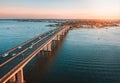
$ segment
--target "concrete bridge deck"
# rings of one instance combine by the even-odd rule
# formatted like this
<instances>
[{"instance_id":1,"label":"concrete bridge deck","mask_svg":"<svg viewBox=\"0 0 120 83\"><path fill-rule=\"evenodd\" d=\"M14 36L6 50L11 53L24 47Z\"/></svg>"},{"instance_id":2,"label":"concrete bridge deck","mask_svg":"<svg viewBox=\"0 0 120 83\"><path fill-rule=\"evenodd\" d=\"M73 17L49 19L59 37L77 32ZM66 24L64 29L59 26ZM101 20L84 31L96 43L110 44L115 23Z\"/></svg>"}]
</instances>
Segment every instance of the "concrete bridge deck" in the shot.
<instances>
[{"instance_id":1,"label":"concrete bridge deck","mask_svg":"<svg viewBox=\"0 0 120 83\"><path fill-rule=\"evenodd\" d=\"M51 42L54 40L59 40L59 36L61 35L65 35L63 34L66 33L69 29L69 27L58 27L60 28L56 28L42 34L26 42L25 42L17 47L14 48L7 52L3 54L2 53L2 57L0 57L0 83L6 83L8 81L12 80L12 82L22 83L24 82L23 73L23 67L37 54L42 50L47 49L45 50L51 51Z\"/></svg>"}]
</instances>

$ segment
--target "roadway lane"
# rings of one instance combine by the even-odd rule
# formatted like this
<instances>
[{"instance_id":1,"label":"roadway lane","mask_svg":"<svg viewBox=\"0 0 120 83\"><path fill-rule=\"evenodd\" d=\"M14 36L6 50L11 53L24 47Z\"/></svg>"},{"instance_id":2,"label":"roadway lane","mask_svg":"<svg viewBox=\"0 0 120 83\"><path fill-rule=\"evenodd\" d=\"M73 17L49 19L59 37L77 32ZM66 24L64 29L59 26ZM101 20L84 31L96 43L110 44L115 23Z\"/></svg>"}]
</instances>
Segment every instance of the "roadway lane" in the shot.
<instances>
[{"instance_id":1,"label":"roadway lane","mask_svg":"<svg viewBox=\"0 0 120 83\"><path fill-rule=\"evenodd\" d=\"M0 69L0 72L2 72L2 73L0 73L0 78L1 78L8 73L10 71L11 71L13 68L16 67L18 64L20 64L23 60L25 60L29 55L32 54L36 49L39 48L41 45L44 44L45 42L61 30L62 28L58 28L48 32L47 34L44 34L44 36L43 37L46 37L41 40L39 40L37 39L39 42L36 43L31 49L28 47L29 45L25 45L25 48L27 48L28 49L18 56L16 56L14 59L8 62L9 62L2 66ZM31 44L30 44L31 45ZM19 51L18 52L19 52Z\"/></svg>"},{"instance_id":2,"label":"roadway lane","mask_svg":"<svg viewBox=\"0 0 120 83\"><path fill-rule=\"evenodd\" d=\"M15 47L16 49L12 51L5 57L0 57L0 64L4 63L5 62L11 58L14 57L11 55L16 54L14 56L21 52L27 48L25 47L28 47L34 43L35 43L42 38L46 36L46 34L47 34L54 31L54 30L57 28L53 29L38 36L34 38L33 38L30 40L22 44L24 46L18 45L20 46ZM21 49L17 48L21 46L22 48ZM3 55L6 53L2 54Z\"/></svg>"}]
</instances>

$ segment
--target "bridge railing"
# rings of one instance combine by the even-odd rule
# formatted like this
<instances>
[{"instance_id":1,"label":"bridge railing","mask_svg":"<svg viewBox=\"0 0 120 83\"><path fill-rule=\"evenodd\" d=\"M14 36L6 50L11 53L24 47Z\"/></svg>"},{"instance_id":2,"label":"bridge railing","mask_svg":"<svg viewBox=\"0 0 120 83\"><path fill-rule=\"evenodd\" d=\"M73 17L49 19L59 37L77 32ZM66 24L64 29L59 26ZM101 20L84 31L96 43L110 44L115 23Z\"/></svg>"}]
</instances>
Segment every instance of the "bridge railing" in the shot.
<instances>
[{"instance_id":1,"label":"bridge railing","mask_svg":"<svg viewBox=\"0 0 120 83\"><path fill-rule=\"evenodd\" d=\"M8 50L3 53L0 54L0 59L2 56L3 55L6 53L9 54L11 52L15 50L20 46L21 46L21 47L35 39L36 39L36 38L49 33L50 32L55 30L58 29L57 27L55 28L50 30L46 32L41 33L40 35L36 36L31 39L24 42L18 45L17 46L12 48Z\"/></svg>"},{"instance_id":2,"label":"bridge railing","mask_svg":"<svg viewBox=\"0 0 120 83\"><path fill-rule=\"evenodd\" d=\"M12 72L13 74L14 71L19 69L20 66L21 68L21 64L22 66L25 62L28 62L28 59L32 57L33 57L33 55L37 54L35 53L36 52L32 53L32 56L28 56L26 59L16 66L15 65L14 69L10 70L12 71L7 73L7 75L3 76L2 80L8 79L6 78L11 75L11 72ZM36 38L42 35L49 34L51 32L55 31L56 30L60 31L64 29L66 27L62 27L60 28L56 28L46 32L36 37ZM37 51L40 49L36 50ZM15 72L17 73L18 71ZM57 34L57 33L56 32L56 34ZM43 45L42 44L42 46L43 46ZM26 63L26 64L27 64L28 63Z\"/></svg>"}]
</instances>

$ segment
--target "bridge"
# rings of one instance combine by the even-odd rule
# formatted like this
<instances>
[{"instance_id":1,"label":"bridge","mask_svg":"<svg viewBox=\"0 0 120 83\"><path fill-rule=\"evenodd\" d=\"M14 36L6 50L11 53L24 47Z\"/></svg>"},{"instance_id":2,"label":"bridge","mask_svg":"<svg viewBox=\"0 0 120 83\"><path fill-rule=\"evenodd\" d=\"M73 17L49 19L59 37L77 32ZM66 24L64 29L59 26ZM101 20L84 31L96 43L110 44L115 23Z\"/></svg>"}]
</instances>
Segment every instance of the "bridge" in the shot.
<instances>
[{"instance_id":1,"label":"bridge","mask_svg":"<svg viewBox=\"0 0 120 83\"><path fill-rule=\"evenodd\" d=\"M56 41L61 40L61 35L63 38L65 34L69 31L70 27L68 26L61 26L63 27L56 28L42 34L39 34L41 35L35 37L30 40L29 40L18 46L8 51L1 55L0 60L0 83L8 83L6 82L15 83L22 83L26 82L24 80L23 69L26 65L29 62L38 54L43 50L46 51L52 51L52 45L53 41Z\"/></svg>"}]
</instances>

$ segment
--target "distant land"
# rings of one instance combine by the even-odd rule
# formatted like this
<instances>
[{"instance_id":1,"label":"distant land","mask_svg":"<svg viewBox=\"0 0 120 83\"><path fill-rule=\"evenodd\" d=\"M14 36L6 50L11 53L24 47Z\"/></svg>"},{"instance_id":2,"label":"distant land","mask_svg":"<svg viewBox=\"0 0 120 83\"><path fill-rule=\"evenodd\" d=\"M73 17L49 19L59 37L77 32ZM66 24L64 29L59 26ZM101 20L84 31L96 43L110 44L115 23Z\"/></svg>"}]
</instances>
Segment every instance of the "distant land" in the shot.
<instances>
[{"instance_id":1,"label":"distant land","mask_svg":"<svg viewBox=\"0 0 120 83\"><path fill-rule=\"evenodd\" d=\"M91 20L73 20L64 22L62 25L68 25L72 28L102 28L107 27L120 26L120 20L97 20L93 19Z\"/></svg>"},{"instance_id":2,"label":"distant land","mask_svg":"<svg viewBox=\"0 0 120 83\"><path fill-rule=\"evenodd\" d=\"M72 28L70 29L77 28L100 28L109 27L116 26L120 26L120 19L104 19L106 20L98 19L0 19L0 21L3 20L1 21L5 20L9 20L21 22L44 22L55 23L57 24L50 24L45 26L49 26L52 27L61 26L69 26Z\"/></svg>"}]
</instances>

